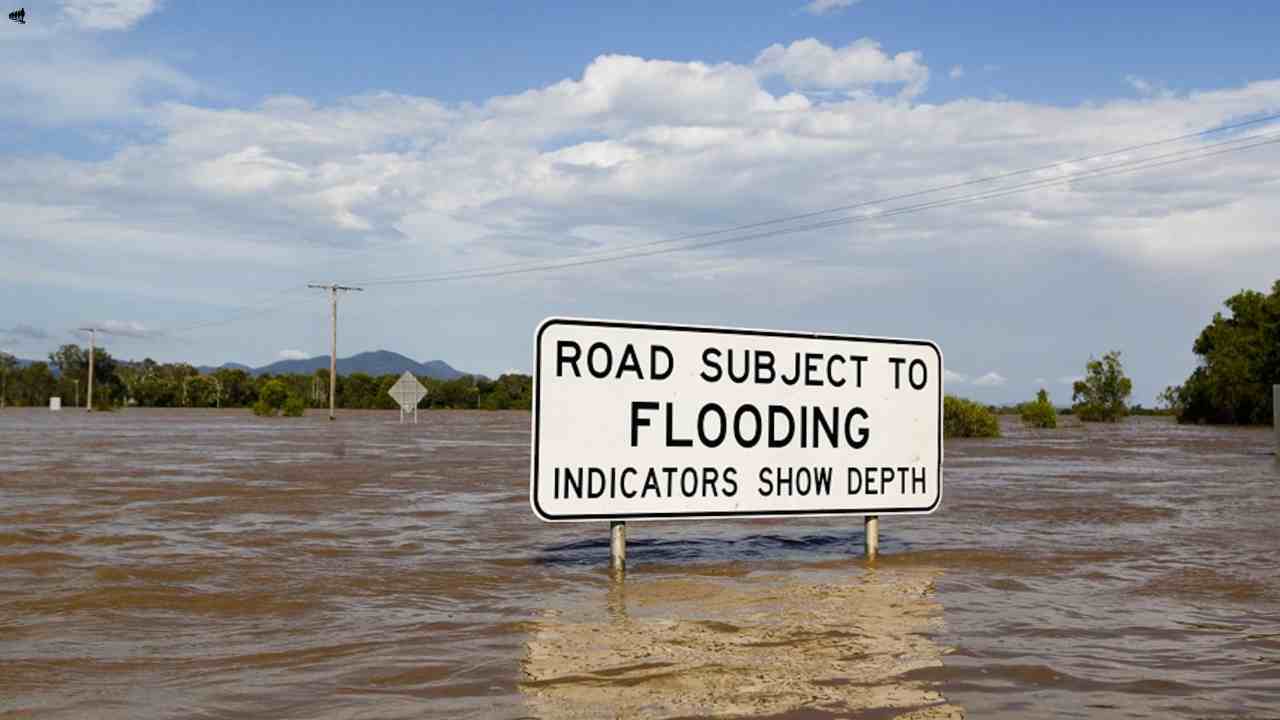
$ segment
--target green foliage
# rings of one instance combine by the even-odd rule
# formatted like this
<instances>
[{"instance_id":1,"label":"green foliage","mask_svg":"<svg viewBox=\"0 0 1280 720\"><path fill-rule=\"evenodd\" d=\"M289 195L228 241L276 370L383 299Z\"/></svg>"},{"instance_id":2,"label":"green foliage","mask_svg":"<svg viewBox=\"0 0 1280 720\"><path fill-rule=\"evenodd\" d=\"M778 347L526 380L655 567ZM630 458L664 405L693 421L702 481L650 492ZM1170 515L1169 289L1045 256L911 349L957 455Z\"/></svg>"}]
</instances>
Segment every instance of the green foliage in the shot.
<instances>
[{"instance_id":1,"label":"green foliage","mask_svg":"<svg viewBox=\"0 0 1280 720\"><path fill-rule=\"evenodd\" d=\"M254 415L262 417L275 417L279 409L273 407L265 401L260 399L253 404L252 409Z\"/></svg>"},{"instance_id":2,"label":"green foliage","mask_svg":"<svg viewBox=\"0 0 1280 720\"><path fill-rule=\"evenodd\" d=\"M514 409L527 410L532 408L532 385L530 376L514 374L504 374L495 381L482 380L477 383L477 390L479 394L479 408L492 410L509 410Z\"/></svg>"},{"instance_id":3,"label":"green foliage","mask_svg":"<svg viewBox=\"0 0 1280 720\"><path fill-rule=\"evenodd\" d=\"M88 352L75 344L64 344L48 355L51 366L57 369L60 376L65 378L87 376L88 358ZM96 369L96 356L95 358L95 373Z\"/></svg>"},{"instance_id":4,"label":"green foliage","mask_svg":"<svg viewBox=\"0 0 1280 720\"><path fill-rule=\"evenodd\" d=\"M1047 391L1043 388L1038 391L1035 401L1022 404L1019 408L1020 417L1024 423L1033 427L1049 429L1056 428L1057 424L1056 420L1057 414L1049 399Z\"/></svg>"},{"instance_id":5,"label":"green foliage","mask_svg":"<svg viewBox=\"0 0 1280 720\"><path fill-rule=\"evenodd\" d=\"M944 399L944 436L950 438L992 438L1001 436L997 417L991 409L973 401L948 395Z\"/></svg>"},{"instance_id":6,"label":"green foliage","mask_svg":"<svg viewBox=\"0 0 1280 720\"><path fill-rule=\"evenodd\" d=\"M289 395L288 389L284 383L277 379L272 379L263 384L258 395L258 402L263 404L275 411L282 409L288 399Z\"/></svg>"},{"instance_id":7,"label":"green foliage","mask_svg":"<svg viewBox=\"0 0 1280 720\"><path fill-rule=\"evenodd\" d=\"M302 417L305 411L305 402L299 395L290 395L283 405L282 414L287 417Z\"/></svg>"},{"instance_id":8,"label":"green foliage","mask_svg":"<svg viewBox=\"0 0 1280 720\"><path fill-rule=\"evenodd\" d=\"M1175 415L1181 415L1184 410L1181 398L1181 388L1178 386L1167 386L1157 397L1157 409Z\"/></svg>"},{"instance_id":9,"label":"green foliage","mask_svg":"<svg viewBox=\"0 0 1280 720\"><path fill-rule=\"evenodd\" d=\"M338 404L345 408L362 409L372 409L378 407L380 384L370 375L361 372L357 372L349 375L339 377L337 398Z\"/></svg>"},{"instance_id":10,"label":"green foliage","mask_svg":"<svg viewBox=\"0 0 1280 720\"><path fill-rule=\"evenodd\" d=\"M256 395L256 391L253 385L253 381L249 374L243 370L222 368L212 372L213 378L217 380L221 391L220 402L223 407L242 407L252 402Z\"/></svg>"},{"instance_id":11,"label":"green foliage","mask_svg":"<svg viewBox=\"0 0 1280 720\"><path fill-rule=\"evenodd\" d=\"M93 410L96 412L114 412L117 408L110 398L99 396L95 388L95 395L93 403Z\"/></svg>"},{"instance_id":12,"label":"green foliage","mask_svg":"<svg viewBox=\"0 0 1280 720\"><path fill-rule=\"evenodd\" d=\"M289 399L295 397L308 407L328 407L328 369L313 373L254 377L242 369L222 368L204 375L187 363L160 364L149 358L136 362L118 362L101 347L95 353L95 403L152 407L254 407L261 400L268 416L282 410ZM46 406L50 397L59 394L67 408L74 404L77 381L82 405L87 399L88 349L66 344L49 355L61 376L53 374L49 363L38 363L19 369L0 355L0 404ZM492 380L481 376L468 376L446 381L419 377L429 393L419 404L419 408L487 409L491 410L528 409L532 406L532 377L513 373ZM374 377L362 372L337 377L336 407L347 409L395 409L397 405L387 392L399 377L391 373Z\"/></svg>"},{"instance_id":13,"label":"green foliage","mask_svg":"<svg viewBox=\"0 0 1280 720\"><path fill-rule=\"evenodd\" d=\"M37 362L16 372L17 387L9 392L17 405L36 406L47 405L49 398L57 394L57 380L47 364L42 362ZM70 406L69 397L63 396L64 406Z\"/></svg>"},{"instance_id":14,"label":"green foliage","mask_svg":"<svg viewBox=\"0 0 1280 720\"><path fill-rule=\"evenodd\" d=\"M48 355L51 364L59 370L53 394L62 396L65 404L74 405L78 387L81 402L87 404L88 378L90 350L74 344L66 344ZM100 400L110 404L122 404L126 397L125 385L117 374L119 364L105 348L99 347L93 354L94 384L94 401L96 407ZM47 396L44 400L30 403L34 405L47 404Z\"/></svg>"},{"instance_id":15,"label":"green foliage","mask_svg":"<svg viewBox=\"0 0 1280 720\"><path fill-rule=\"evenodd\" d=\"M1085 380L1075 382L1073 386L1073 409L1083 422L1116 422L1128 414L1127 398L1132 394L1132 381L1124 374L1119 351L1111 351L1099 359L1091 357L1086 366Z\"/></svg>"},{"instance_id":16,"label":"green foliage","mask_svg":"<svg viewBox=\"0 0 1280 720\"><path fill-rule=\"evenodd\" d=\"M478 407L479 389L473 376L465 376L447 381L437 381L431 389L431 405L435 407L465 409Z\"/></svg>"},{"instance_id":17,"label":"green foliage","mask_svg":"<svg viewBox=\"0 0 1280 720\"><path fill-rule=\"evenodd\" d=\"M1270 424L1273 420L1271 385L1280 383L1280 280L1276 280L1269 294L1246 290L1232 296L1223 303L1231 312L1230 318L1217 313L1193 343L1193 350L1200 358L1200 364L1181 386L1166 388L1160 398L1177 413L1180 422L1232 423L1237 424Z\"/></svg>"},{"instance_id":18,"label":"green foliage","mask_svg":"<svg viewBox=\"0 0 1280 720\"><path fill-rule=\"evenodd\" d=\"M17 359L11 354L0 352L0 408L4 408L8 402L9 379L11 375L15 375L18 369Z\"/></svg>"}]
</instances>

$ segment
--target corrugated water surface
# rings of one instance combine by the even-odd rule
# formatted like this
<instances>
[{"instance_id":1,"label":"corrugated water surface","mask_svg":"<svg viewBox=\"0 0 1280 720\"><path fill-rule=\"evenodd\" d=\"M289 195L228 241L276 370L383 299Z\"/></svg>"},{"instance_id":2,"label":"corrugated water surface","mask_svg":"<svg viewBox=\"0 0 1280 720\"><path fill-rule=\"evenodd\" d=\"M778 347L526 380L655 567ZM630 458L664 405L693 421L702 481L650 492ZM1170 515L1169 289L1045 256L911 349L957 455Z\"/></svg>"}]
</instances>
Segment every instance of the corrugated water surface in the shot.
<instances>
[{"instance_id":1,"label":"corrugated water surface","mask_svg":"<svg viewBox=\"0 0 1280 720\"><path fill-rule=\"evenodd\" d=\"M395 413L346 413L334 424L318 413L299 420L261 420L245 412L133 410L109 414L9 409L0 414L0 717L294 717L298 718L795 716L800 717L1277 717L1280 713L1280 474L1267 430L1178 427L1166 420L1138 418L1119 426L1030 431L1007 422L1002 440L947 443L945 500L935 516L882 519L883 558L872 567L860 560L862 537L857 519L630 524L629 576L618 585L607 574L607 525L546 525L534 519L527 505L528 414L426 412L420 425L398 425Z\"/></svg>"}]
</instances>

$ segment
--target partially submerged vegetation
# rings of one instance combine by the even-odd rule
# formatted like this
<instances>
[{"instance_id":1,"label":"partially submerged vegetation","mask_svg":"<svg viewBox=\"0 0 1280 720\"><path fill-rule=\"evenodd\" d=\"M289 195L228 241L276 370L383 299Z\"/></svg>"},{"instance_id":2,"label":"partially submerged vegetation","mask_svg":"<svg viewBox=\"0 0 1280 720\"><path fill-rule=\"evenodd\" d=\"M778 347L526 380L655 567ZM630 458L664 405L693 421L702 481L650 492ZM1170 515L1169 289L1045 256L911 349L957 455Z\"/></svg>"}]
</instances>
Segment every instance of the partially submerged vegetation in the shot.
<instances>
[{"instance_id":1,"label":"partially submerged vegetation","mask_svg":"<svg viewBox=\"0 0 1280 720\"><path fill-rule=\"evenodd\" d=\"M279 379L267 381L260 390L258 399L252 407L253 413L258 416L273 417L279 414L281 410L285 408L287 403L295 402L301 407L301 399L290 395L285 385ZM297 411L296 415L302 415L301 411Z\"/></svg>"},{"instance_id":2,"label":"partially submerged vegetation","mask_svg":"<svg viewBox=\"0 0 1280 720\"><path fill-rule=\"evenodd\" d=\"M1056 426L1055 414L1074 415L1086 422L1119 420L1129 414L1175 414L1180 422L1270 424L1273 417L1272 385L1280 382L1280 279L1268 294L1246 289L1224 301L1231 315L1216 314L1192 345L1201 362L1184 384L1168 387L1160 394L1158 409L1126 405L1133 389L1116 350L1088 361L1085 378L1074 383L1071 408L1054 409L1043 388L1034 402L997 409L951 396L944 401L944 431L948 437L998 437L997 413L1017 413L1029 426L1049 428ZM107 350L98 347L95 357L94 406L101 411L127 405L155 407L248 407L261 414L299 416L308 409L328 406L329 371L301 374L255 376L240 368L222 368L204 374L187 363L118 362ZM87 402L88 350L70 343L49 354L49 360L20 367L14 356L0 352L0 405L45 406L53 396L61 396L65 408ZM470 375L451 380L418 377L429 391L418 408L531 409L532 377L521 374L506 374L496 379ZM337 378L336 406L345 409L396 409L396 404L387 392L399 376L354 373Z\"/></svg>"},{"instance_id":3,"label":"partially submerged vegetation","mask_svg":"<svg viewBox=\"0 0 1280 720\"><path fill-rule=\"evenodd\" d=\"M1111 351L1099 359L1091 357L1086 366L1086 375L1084 379L1073 383L1073 413L1084 422L1116 422L1128 414L1127 401L1132 392L1132 381L1124 374L1119 351Z\"/></svg>"},{"instance_id":4,"label":"partially submerged vegetation","mask_svg":"<svg viewBox=\"0 0 1280 720\"><path fill-rule=\"evenodd\" d=\"M992 438L1000 436L1000 432L998 418L992 409L974 401L949 395L944 398L943 413L944 436L948 438Z\"/></svg>"},{"instance_id":5,"label":"partially submerged vegetation","mask_svg":"<svg viewBox=\"0 0 1280 720\"><path fill-rule=\"evenodd\" d=\"M1019 409L1019 413L1023 422L1033 427L1048 429L1057 428L1057 412L1049 400L1048 392L1043 388L1038 391L1036 400L1022 404Z\"/></svg>"},{"instance_id":6,"label":"partially submerged vegetation","mask_svg":"<svg viewBox=\"0 0 1280 720\"><path fill-rule=\"evenodd\" d=\"M1182 385L1168 387L1161 395L1161 402L1177 414L1180 422L1239 424L1269 424L1273 422L1273 384L1280 384L1280 280L1276 280L1269 294L1246 289L1228 298L1224 304L1230 312L1229 317L1217 312L1193 343L1193 350L1199 357L1199 365Z\"/></svg>"},{"instance_id":7,"label":"partially submerged vegetation","mask_svg":"<svg viewBox=\"0 0 1280 720\"><path fill-rule=\"evenodd\" d=\"M326 368L310 374L254 375L242 369L224 367L204 374L187 363L157 363L149 358L140 362L121 362L100 346L94 357L94 407L104 409L125 406L164 407L245 407L268 414L299 414L307 408L328 407L329 374ZM53 396L62 396L64 407L76 405L76 397L87 403L88 350L70 343L49 354L49 362L36 362L20 369L14 357L0 352L0 405L45 406ZM417 378L427 389L428 395L417 405L421 409L530 409L532 402L532 377L513 373L494 379L470 374L448 381L422 376ZM343 409L394 409L398 407L387 391L399 377L396 373L374 376L357 372L337 377L336 406ZM283 398L265 389L274 382L284 388ZM271 395L261 407L264 391Z\"/></svg>"}]
</instances>

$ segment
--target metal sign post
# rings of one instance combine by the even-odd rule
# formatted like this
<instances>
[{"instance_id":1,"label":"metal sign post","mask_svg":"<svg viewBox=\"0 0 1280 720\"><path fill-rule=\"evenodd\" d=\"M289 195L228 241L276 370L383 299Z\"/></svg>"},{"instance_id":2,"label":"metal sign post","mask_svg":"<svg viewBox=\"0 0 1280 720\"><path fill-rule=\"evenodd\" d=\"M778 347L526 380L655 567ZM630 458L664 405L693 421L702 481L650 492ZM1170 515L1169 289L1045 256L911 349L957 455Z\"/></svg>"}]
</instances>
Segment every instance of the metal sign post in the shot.
<instances>
[{"instance_id":1,"label":"metal sign post","mask_svg":"<svg viewBox=\"0 0 1280 720\"><path fill-rule=\"evenodd\" d=\"M537 330L530 497L533 512L544 521L610 521L612 563L619 568L625 563L625 522L644 520L863 515L868 558L878 553L879 515L932 513L939 505L942 492L942 355L930 341L555 318L545 321Z\"/></svg>"},{"instance_id":2,"label":"metal sign post","mask_svg":"<svg viewBox=\"0 0 1280 720\"><path fill-rule=\"evenodd\" d=\"M407 412L412 408L414 424L418 423L417 406L421 399L427 395L427 390L409 371L405 371L387 393L396 401L400 408L400 422L403 423Z\"/></svg>"}]
</instances>

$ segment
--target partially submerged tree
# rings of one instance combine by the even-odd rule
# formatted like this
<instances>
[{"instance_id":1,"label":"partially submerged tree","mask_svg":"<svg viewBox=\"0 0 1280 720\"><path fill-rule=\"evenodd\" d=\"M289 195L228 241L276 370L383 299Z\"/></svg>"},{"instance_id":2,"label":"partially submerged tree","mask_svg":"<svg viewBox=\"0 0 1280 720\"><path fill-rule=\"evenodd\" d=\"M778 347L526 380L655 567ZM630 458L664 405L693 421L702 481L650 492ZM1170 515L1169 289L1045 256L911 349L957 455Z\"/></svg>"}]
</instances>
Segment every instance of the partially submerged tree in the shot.
<instances>
[{"instance_id":1,"label":"partially submerged tree","mask_svg":"<svg viewBox=\"0 0 1280 720\"><path fill-rule=\"evenodd\" d=\"M0 410L6 406L9 376L15 372L18 368L18 363L16 357L8 353L0 352Z\"/></svg>"},{"instance_id":2,"label":"partially submerged tree","mask_svg":"<svg viewBox=\"0 0 1280 720\"><path fill-rule=\"evenodd\" d=\"M1194 342L1193 350L1200 358L1200 364L1182 386L1167 389L1169 405L1177 412L1181 422L1264 424L1273 422L1272 385L1280 383L1280 279L1273 284L1270 294L1247 290L1233 295L1223 303L1231 312L1229 318L1217 312Z\"/></svg>"},{"instance_id":3,"label":"partially submerged tree","mask_svg":"<svg viewBox=\"0 0 1280 720\"><path fill-rule=\"evenodd\" d=\"M284 383L276 379L272 379L265 383L260 390L258 400L253 406L254 415L265 416L274 416L278 414L289 398L289 393Z\"/></svg>"},{"instance_id":4,"label":"partially submerged tree","mask_svg":"<svg viewBox=\"0 0 1280 720\"><path fill-rule=\"evenodd\" d=\"M950 438L989 438L1000 437L998 418L989 407L970 400L948 395L944 399L943 415L944 429L944 436Z\"/></svg>"},{"instance_id":5,"label":"partially submerged tree","mask_svg":"<svg viewBox=\"0 0 1280 720\"><path fill-rule=\"evenodd\" d=\"M1073 411L1084 422L1116 422L1128 414L1127 400L1132 392L1132 381L1124 374L1119 351L1111 351L1099 359L1091 357L1086 366L1086 377L1073 385Z\"/></svg>"},{"instance_id":6,"label":"partially submerged tree","mask_svg":"<svg viewBox=\"0 0 1280 720\"><path fill-rule=\"evenodd\" d=\"M1049 400L1047 391L1043 388L1038 391L1035 401L1024 403L1019 407L1020 415L1024 423L1034 427L1050 429L1056 428L1056 410Z\"/></svg>"}]
</instances>

